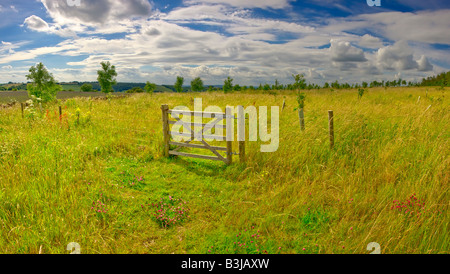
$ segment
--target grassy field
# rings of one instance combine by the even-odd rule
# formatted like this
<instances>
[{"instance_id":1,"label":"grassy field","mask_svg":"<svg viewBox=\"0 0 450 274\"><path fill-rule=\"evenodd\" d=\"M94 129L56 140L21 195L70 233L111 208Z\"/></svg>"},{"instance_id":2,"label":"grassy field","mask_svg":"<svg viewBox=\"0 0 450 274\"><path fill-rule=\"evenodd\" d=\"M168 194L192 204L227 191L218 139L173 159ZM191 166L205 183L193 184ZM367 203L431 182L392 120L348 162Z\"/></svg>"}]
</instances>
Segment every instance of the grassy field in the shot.
<instances>
[{"instance_id":1,"label":"grassy field","mask_svg":"<svg viewBox=\"0 0 450 274\"><path fill-rule=\"evenodd\" d=\"M271 95L237 93L139 94L126 98L92 102L89 98L70 99L64 102L62 119L56 115L57 104L46 105L44 113L27 111L23 120L19 106L0 110L0 253L70 253L65 249L70 242L78 242L83 253L371 253L365 249L370 242L380 243L382 253L450 253L449 229L450 99L447 90L417 88L368 89L359 101L356 90L324 91L308 91L305 110L306 131L300 132L297 112L293 111L297 101L294 93ZM226 105L281 106L284 98L288 106L280 115L280 147L276 153L259 153L261 142L248 142L247 147L247 163L228 166L222 163L179 157L163 158L163 143L160 105L167 104L171 107L185 105L192 108L191 99L202 97L204 106L217 105L224 109ZM154 216L156 204L163 199L170 205L170 197L184 201L177 215L180 221L165 228ZM328 110L333 110L335 117L335 147L331 151L328 141Z\"/></svg>"}]
</instances>

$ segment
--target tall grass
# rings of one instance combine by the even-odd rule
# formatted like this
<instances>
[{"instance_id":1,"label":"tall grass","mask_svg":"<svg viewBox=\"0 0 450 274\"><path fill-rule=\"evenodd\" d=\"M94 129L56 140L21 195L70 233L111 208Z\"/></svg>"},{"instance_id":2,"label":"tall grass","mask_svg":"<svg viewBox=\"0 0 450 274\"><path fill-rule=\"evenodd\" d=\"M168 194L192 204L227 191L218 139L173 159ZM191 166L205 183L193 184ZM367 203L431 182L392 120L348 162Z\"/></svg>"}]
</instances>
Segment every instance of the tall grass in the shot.
<instances>
[{"instance_id":1,"label":"tall grass","mask_svg":"<svg viewBox=\"0 0 450 274\"><path fill-rule=\"evenodd\" d=\"M450 110L448 91L429 90L428 96L423 88L368 89L360 100L355 90L332 92L328 90L309 91L305 105L306 131L300 131L294 92L271 95L240 93L139 94L126 98L98 101L83 98L67 100L63 105L64 116L60 119L56 113L58 104L46 105L40 118L22 119L20 107L1 110L0 123L0 253L69 253L65 247L71 242L80 243L82 253L206 253L210 252L241 253L370 253L366 249L368 242L380 243L382 253L449 253L448 231ZM281 106L285 97L287 106L280 115L280 147L276 153L260 153L260 142L247 142L247 163L226 166L222 163L186 158L164 158L160 106L167 103L171 107L185 105L192 108L191 97L202 97L204 106L217 105L225 109L226 105ZM187 201L190 218L177 225L162 229L146 205L158 202L169 195ZM240 233L250 240L257 230L259 248L254 245L248 250L236 244L234 238ZM328 110L334 110L335 119L335 147L330 151L328 140ZM413 203L412 194L420 200L421 208ZM406 206L399 209L394 206L400 203Z\"/></svg>"}]
</instances>

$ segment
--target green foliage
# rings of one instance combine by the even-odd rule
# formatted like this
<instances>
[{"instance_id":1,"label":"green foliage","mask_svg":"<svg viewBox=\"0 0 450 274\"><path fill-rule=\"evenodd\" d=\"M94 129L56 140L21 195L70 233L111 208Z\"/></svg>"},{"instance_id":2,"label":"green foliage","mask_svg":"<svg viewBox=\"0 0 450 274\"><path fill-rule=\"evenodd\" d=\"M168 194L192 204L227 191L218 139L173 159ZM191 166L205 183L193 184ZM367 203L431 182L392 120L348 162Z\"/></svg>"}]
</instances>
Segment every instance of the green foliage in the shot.
<instances>
[{"instance_id":1,"label":"green foliage","mask_svg":"<svg viewBox=\"0 0 450 274\"><path fill-rule=\"evenodd\" d=\"M155 90L157 85L155 83L151 83L148 81L147 80L146 85L144 88L147 93L153 94L154 90Z\"/></svg>"},{"instance_id":2,"label":"green foliage","mask_svg":"<svg viewBox=\"0 0 450 274\"><path fill-rule=\"evenodd\" d=\"M90 84L85 83L85 84L82 85L80 89L82 90L80 91L87 92L92 92L93 90L93 86Z\"/></svg>"},{"instance_id":3,"label":"green foliage","mask_svg":"<svg viewBox=\"0 0 450 274\"><path fill-rule=\"evenodd\" d=\"M281 246L277 245L273 240L268 237L264 236L262 232L253 226L249 229L245 229L239 232L228 235L216 235L207 241L207 245L204 249L203 252L207 254L277 254L282 250Z\"/></svg>"},{"instance_id":4,"label":"green foliage","mask_svg":"<svg viewBox=\"0 0 450 274\"><path fill-rule=\"evenodd\" d=\"M174 86L177 93L178 91L179 93L183 91L184 78L180 76L177 76L177 78Z\"/></svg>"},{"instance_id":5,"label":"green foliage","mask_svg":"<svg viewBox=\"0 0 450 274\"><path fill-rule=\"evenodd\" d=\"M203 91L204 89L203 82L201 78L199 77L196 78L191 81L191 90L194 91Z\"/></svg>"},{"instance_id":6,"label":"green foliage","mask_svg":"<svg viewBox=\"0 0 450 274\"><path fill-rule=\"evenodd\" d=\"M313 209L315 210L308 209L306 213L302 216L300 218L301 223L304 228L310 231L317 232L321 232L325 230L327 225L331 219L330 214L329 214L325 211L322 209Z\"/></svg>"},{"instance_id":7,"label":"green foliage","mask_svg":"<svg viewBox=\"0 0 450 274\"><path fill-rule=\"evenodd\" d=\"M56 99L56 93L62 89L62 86L57 85L55 80L52 74L48 72L48 71L42 63L40 63L35 66L32 66L29 70L29 74L25 76L29 80L33 82L27 85L28 93L30 97L34 96L41 99L43 103L52 101Z\"/></svg>"},{"instance_id":8,"label":"green foliage","mask_svg":"<svg viewBox=\"0 0 450 274\"><path fill-rule=\"evenodd\" d=\"M294 82L293 87L295 90L304 89L306 88L306 80L304 78L304 74L299 74L295 75L292 75L295 81L295 84Z\"/></svg>"},{"instance_id":9,"label":"green foliage","mask_svg":"<svg viewBox=\"0 0 450 274\"><path fill-rule=\"evenodd\" d=\"M298 105L294 110L301 109L303 109L305 105L306 94L303 92L297 91L297 96L296 98Z\"/></svg>"},{"instance_id":10,"label":"green foliage","mask_svg":"<svg viewBox=\"0 0 450 274\"><path fill-rule=\"evenodd\" d=\"M444 72L439 74L435 76L431 76L423 79L421 83L419 84L422 86L434 86L449 87L450 85L450 71L448 72Z\"/></svg>"},{"instance_id":11,"label":"green foliage","mask_svg":"<svg viewBox=\"0 0 450 274\"><path fill-rule=\"evenodd\" d=\"M358 91L358 98L361 99L364 94L365 90L363 88L359 88Z\"/></svg>"},{"instance_id":12,"label":"green foliage","mask_svg":"<svg viewBox=\"0 0 450 274\"><path fill-rule=\"evenodd\" d=\"M115 92L114 91L112 86L116 84L118 82L116 81L117 73L114 65L111 65L109 61L105 62L101 62L102 70L97 70L98 77L97 79L101 87L101 91L105 93Z\"/></svg>"},{"instance_id":13,"label":"green foliage","mask_svg":"<svg viewBox=\"0 0 450 274\"><path fill-rule=\"evenodd\" d=\"M236 85L233 87L233 91L240 91L243 89L239 86L241 85Z\"/></svg>"},{"instance_id":14,"label":"green foliage","mask_svg":"<svg viewBox=\"0 0 450 274\"><path fill-rule=\"evenodd\" d=\"M140 87L135 87L131 89L126 91L126 93L142 93L145 91Z\"/></svg>"},{"instance_id":15,"label":"green foliage","mask_svg":"<svg viewBox=\"0 0 450 274\"><path fill-rule=\"evenodd\" d=\"M233 89L233 83L232 85L233 79L229 77L227 77L227 78L224 82L223 90L225 94L226 93L231 92Z\"/></svg>"}]
</instances>

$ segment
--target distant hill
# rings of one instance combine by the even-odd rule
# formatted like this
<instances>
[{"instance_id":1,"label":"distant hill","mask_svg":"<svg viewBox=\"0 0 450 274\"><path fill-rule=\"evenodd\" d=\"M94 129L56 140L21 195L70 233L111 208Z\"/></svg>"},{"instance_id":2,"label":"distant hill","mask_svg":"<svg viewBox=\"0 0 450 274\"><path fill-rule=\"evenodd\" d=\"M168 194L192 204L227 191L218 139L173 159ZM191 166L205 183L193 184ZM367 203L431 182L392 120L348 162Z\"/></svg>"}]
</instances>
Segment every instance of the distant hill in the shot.
<instances>
[{"instance_id":1,"label":"distant hill","mask_svg":"<svg viewBox=\"0 0 450 274\"><path fill-rule=\"evenodd\" d=\"M83 84L90 84L92 85L94 90L99 90L100 92L101 88L98 82L72 82L68 83L64 82L59 84L63 86L63 90L70 91L80 91ZM117 92L124 92L133 88L138 87L142 88L143 89L145 87L146 83L132 83L120 82L113 86L114 91ZM161 85L157 85L155 92L170 92L175 90L169 86Z\"/></svg>"}]
</instances>

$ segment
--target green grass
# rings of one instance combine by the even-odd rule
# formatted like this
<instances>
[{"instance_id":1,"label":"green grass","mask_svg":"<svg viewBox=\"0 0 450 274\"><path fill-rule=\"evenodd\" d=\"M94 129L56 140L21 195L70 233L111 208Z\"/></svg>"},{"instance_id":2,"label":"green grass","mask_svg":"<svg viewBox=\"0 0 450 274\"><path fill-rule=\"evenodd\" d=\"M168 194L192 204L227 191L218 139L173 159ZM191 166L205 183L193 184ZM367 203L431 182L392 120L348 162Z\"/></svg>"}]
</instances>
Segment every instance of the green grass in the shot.
<instances>
[{"instance_id":1,"label":"green grass","mask_svg":"<svg viewBox=\"0 0 450 274\"><path fill-rule=\"evenodd\" d=\"M82 253L264 253L369 253L365 248L369 242L379 242L382 253L448 253L449 161L450 119L448 91L429 90L427 98L423 88L396 88L392 89L369 89L359 100L357 90L331 92L327 90L307 91L305 110L306 131L300 132L297 112L293 111L297 100L294 94L280 92L277 96L246 93L146 94L111 100L93 101L88 98L71 99L64 102L62 121L55 114L59 105L49 103L35 119L21 117L20 106L0 110L0 253L69 253L65 247L71 242L80 243ZM259 153L260 142L247 142L247 163L227 166L222 163L179 157L164 158L160 106L167 103L172 108L179 105L191 106L191 97L203 97L203 106L250 105L261 106L282 105L285 95L287 106L280 116L280 147L276 153ZM151 204L170 196L186 201L190 216L178 225L162 228L153 216ZM426 206L414 215L392 208L395 200L406 203L414 193ZM328 140L328 109L335 111L335 148L330 150ZM76 109L80 109L80 123L77 122ZM261 236L253 242L255 233Z\"/></svg>"}]
</instances>

